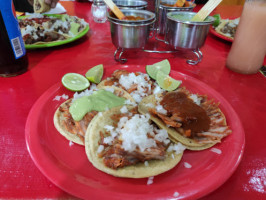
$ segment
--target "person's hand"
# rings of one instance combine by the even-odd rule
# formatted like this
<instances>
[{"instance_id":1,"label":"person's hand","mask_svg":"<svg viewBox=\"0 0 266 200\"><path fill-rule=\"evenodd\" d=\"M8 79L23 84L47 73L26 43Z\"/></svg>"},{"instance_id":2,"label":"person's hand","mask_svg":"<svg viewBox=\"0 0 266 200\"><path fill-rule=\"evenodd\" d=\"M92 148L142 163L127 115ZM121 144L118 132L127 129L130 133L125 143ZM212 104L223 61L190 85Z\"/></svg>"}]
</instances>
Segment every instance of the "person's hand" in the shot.
<instances>
[{"instance_id":1,"label":"person's hand","mask_svg":"<svg viewBox=\"0 0 266 200\"><path fill-rule=\"evenodd\" d=\"M59 0L45 0L45 3L51 6L51 8L55 8L57 3L58 3Z\"/></svg>"}]
</instances>

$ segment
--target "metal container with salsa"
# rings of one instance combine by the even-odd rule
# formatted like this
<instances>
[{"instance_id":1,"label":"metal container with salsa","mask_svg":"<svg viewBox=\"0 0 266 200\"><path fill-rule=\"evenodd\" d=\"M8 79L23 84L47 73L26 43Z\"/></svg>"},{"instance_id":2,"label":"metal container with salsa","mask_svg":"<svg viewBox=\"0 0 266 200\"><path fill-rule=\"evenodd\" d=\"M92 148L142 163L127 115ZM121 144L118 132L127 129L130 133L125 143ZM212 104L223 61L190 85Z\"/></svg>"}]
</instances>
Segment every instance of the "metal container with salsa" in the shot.
<instances>
[{"instance_id":1,"label":"metal container with salsa","mask_svg":"<svg viewBox=\"0 0 266 200\"><path fill-rule=\"evenodd\" d=\"M167 28L165 36L166 41L170 44L169 45L175 49L180 50L193 50L201 48L205 42L207 35L208 34L210 25L214 22L214 18L210 16L207 17L203 22L191 21L191 20L196 13L194 12L169 12L167 15Z\"/></svg>"},{"instance_id":2,"label":"metal container with salsa","mask_svg":"<svg viewBox=\"0 0 266 200\"><path fill-rule=\"evenodd\" d=\"M174 5L176 2L176 0L161 0L159 7L158 21L157 24L157 33L161 35L164 35L165 33L165 27L167 19L167 13L175 11L192 11L195 6L195 4L190 3L192 2L188 2L183 6L185 7L175 7Z\"/></svg>"},{"instance_id":3,"label":"metal container with salsa","mask_svg":"<svg viewBox=\"0 0 266 200\"><path fill-rule=\"evenodd\" d=\"M155 14L149 11L144 10L140 10L122 9L121 11L123 12L127 19L121 20L117 18L111 13L108 16L108 20L110 21L110 25L112 42L117 48L128 49L143 49L149 37L151 26L154 23L155 19Z\"/></svg>"}]
</instances>

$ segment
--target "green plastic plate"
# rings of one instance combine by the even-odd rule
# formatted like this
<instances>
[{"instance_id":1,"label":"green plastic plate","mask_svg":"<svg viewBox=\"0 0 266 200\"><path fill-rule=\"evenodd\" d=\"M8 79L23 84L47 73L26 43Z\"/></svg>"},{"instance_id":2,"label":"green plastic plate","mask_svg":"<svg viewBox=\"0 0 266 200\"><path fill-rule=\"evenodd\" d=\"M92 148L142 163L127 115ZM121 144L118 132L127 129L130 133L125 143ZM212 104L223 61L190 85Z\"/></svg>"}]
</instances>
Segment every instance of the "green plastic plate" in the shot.
<instances>
[{"instance_id":1,"label":"green plastic plate","mask_svg":"<svg viewBox=\"0 0 266 200\"><path fill-rule=\"evenodd\" d=\"M57 41L49 42L41 44L25 44L25 48L28 49L46 48L51 47L58 46L73 42L74 41L84 36L89 30L89 25L87 25L82 31L75 36L70 38L64 39L66 40L61 40ZM44 14L47 16L52 16L57 18L61 18L62 16L63 15L55 14ZM26 18L29 16L19 16L18 19L21 19Z\"/></svg>"}]
</instances>

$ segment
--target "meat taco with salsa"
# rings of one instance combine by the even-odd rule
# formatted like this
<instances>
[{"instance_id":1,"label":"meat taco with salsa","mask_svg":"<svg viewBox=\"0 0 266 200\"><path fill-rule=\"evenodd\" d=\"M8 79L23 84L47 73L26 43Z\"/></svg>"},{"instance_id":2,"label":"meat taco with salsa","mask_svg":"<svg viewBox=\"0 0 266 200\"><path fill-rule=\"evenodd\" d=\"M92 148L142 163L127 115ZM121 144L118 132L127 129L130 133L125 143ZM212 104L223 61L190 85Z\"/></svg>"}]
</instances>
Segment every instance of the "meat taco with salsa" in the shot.
<instances>
[{"instance_id":1,"label":"meat taco with salsa","mask_svg":"<svg viewBox=\"0 0 266 200\"><path fill-rule=\"evenodd\" d=\"M97 115L89 125L85 138L85 148L88 159L96 168L106 173L117 177L138 178L151 177L167 171L175 167L181 159L185 148L181 143L175 144L169 140L167 131L163 129L158 129L157 126L150 121L150 115L146 114L147 115L138 114L137 107L131 106L121 106L110 109L101 115Z\"/></svg>"},{"instance_id":2,"label":"meat taco with salsa","mask_svg":"<svg viewBox=\"0 0 266 200\"><path fill-rule=\"evenodd\" d=\"M192 94L186 89L183 86L175 91L162 93L159 95L152 95L143 99L138 108L140 113L144 114L147 113L151 114L151 119L161 128L167 130L170 138L175 142L180 142L188 148L186 149L195 150L201 150L209 148L217 143L221 142L222 138L228 136L231 132L230 128L227 126L225 116L219 108L217 103L212 100L208 100L205 95Z\"/></svg>"},{"instance_id":3,"label":"meat taco with salsa","mask_svg":"<svg viewBox=\"0 0 266 200\"><path fill-rule=\"evenodd\" d=\"M121 89L119 88L105 87L99 90L94 89L88 90L82 93L77 95L78 97L73 96L76 99L70 99L60 105L56 111L54 115L54 124L59 133L69 140L80 145L84 145L84 137L88 126L94 117L101 112L113 107L122 105L128 101L130 103L134 102L131 96Z\"/></svg>"}]
</instances>

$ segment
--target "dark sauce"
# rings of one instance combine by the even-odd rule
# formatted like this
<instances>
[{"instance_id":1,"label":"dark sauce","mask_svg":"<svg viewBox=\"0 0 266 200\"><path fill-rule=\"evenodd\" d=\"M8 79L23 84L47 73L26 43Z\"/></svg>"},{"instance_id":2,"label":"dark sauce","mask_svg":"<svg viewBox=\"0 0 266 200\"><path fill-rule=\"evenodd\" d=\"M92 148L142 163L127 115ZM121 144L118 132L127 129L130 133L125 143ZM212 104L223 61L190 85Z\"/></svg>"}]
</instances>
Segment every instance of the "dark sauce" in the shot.
<instances>
[{"instance_id":1,"label":"dark sauce","mask_svg":"<svg viewBox=\"0 0 266 200\"><path fill-rule=\"evenodd\" d=\"M164 108L171 116L175 113L179 113L178 114L182 119L182 128L185 130L191 130L191 134L193 138L194 137L196 133L204 132L209 130L210 126L210 119L207 114L205 110L201 107L193 102L192 100L188 98L186 94L182 92L171 92L166 94L161 102L161 104Z\"/></svg>"}]
</instances>

